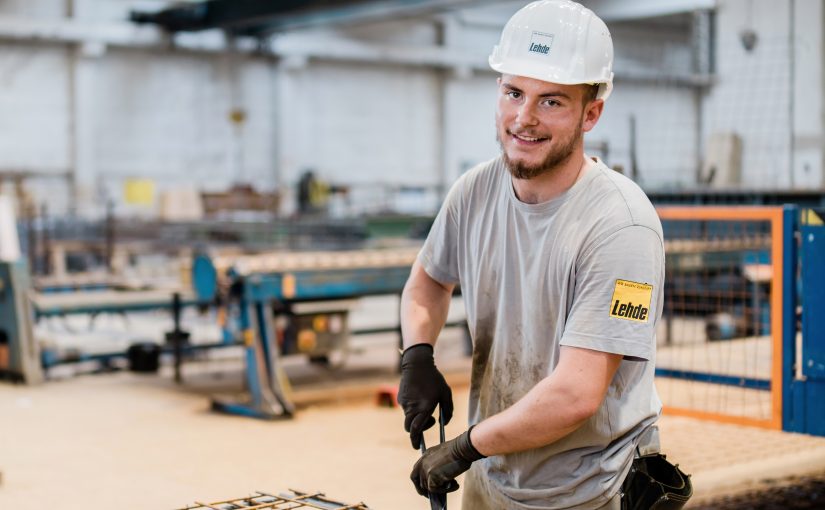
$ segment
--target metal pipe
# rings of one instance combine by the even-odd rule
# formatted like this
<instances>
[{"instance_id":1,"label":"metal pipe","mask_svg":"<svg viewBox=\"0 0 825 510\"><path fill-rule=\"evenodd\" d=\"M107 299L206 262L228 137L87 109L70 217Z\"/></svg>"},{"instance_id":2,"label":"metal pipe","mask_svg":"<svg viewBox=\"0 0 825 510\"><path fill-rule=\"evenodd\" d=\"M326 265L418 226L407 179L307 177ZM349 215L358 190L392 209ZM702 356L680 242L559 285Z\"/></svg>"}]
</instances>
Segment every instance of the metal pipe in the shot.
<instances>
[{"instance_id":1,"label":"metal pipe","mask_svg":"<svg viewBox=\"0 0 825 510\"><path fill-rule=\"evenodd\" d=\"M712 76L714 71L713 60L713 28L713 20L714 12L710 10L697 10L692 13L691 33L693 69L691 71L699 75ZM696 140L694 155L696 164L694 171L694 182L699 183L701 178L702 158L704 151L704 125L705 121L702 108L704 91L698 87L693 93L693 101L696 118L695 134Z\"/></svg>"},{"instance_id":2,"label":"metal pipe","mask_svg":"<svg viewBox=\"0 0 825 510\"><path fill-rule=\"evenodd\" d=\"M107 271L110 276L113 272L113 262L115 241L115 223L114 202L110 199L107 203L106 212L106 218L104 227L105 249L105 260Z\"/></svg>"},{"instance_id":3,"label":"metal pipe","mask_svg":"<svg viewBox=\"0 0 825 510\"><path fill-rule=\"evenodd\" d=\"M788 113L789 117L788 121L789 131L788 135L789 165L789 184L791 189L795 188L795 124L795 117L794 113L795 103L795 71L796 67L795 62L796 53L795 34L795 0L788 1L789 11L788 55L789 75L789 91Z\"/></svg>"},{"instance_id":4,"label":"metal pipe","mask_svg":"<svg viewBox=\"0 0 825 510\"><path fill-rule=\"evenodd\" d=\"M48 206L44 203L40 207L42 249L42 270L41 274L47 275L52 274L51 260L52 258L51 233L50 224L48 217Z\"/></svg>"}]
</instances>

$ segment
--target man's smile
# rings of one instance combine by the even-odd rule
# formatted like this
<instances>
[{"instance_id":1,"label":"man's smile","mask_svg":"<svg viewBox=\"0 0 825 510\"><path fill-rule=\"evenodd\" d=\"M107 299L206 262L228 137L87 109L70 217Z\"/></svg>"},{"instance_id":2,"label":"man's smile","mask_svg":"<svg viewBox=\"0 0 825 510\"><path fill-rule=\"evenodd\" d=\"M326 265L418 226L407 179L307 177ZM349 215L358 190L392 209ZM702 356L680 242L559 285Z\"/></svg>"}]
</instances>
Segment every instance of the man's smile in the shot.
<instances>
[{"instance_id":1,"label":"man's smile","mask_svg":"<svg viewBox=\"0 0 825 510\"><path fill-rule=\"evenodd\" d=\"M508 129L507 133L513 140L517 145L522 146L530 147L539 145L544 142L550 139L546 137L541 137L531 136L527 133L514 133Z\"/></svg>"}]
</instances>

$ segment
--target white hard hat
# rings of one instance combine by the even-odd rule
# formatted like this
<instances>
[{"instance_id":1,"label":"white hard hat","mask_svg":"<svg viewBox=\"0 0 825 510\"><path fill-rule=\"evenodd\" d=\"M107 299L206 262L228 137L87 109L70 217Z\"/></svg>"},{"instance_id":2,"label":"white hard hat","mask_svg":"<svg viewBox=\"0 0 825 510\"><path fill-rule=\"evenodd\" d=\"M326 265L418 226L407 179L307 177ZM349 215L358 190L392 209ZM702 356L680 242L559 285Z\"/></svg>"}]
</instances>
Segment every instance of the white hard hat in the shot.
<instances>
[{"instance_id":1,"label":"white hard hat","mask_svg":"<svg viewBox=\"0 0 825 510\"><path fill-rule=\"evenodd\" d=\"M513 15L504 27L499 44L495 46L489 58L489 64L497 72L527 77L560 84L600 84L597 97L606 100L612 90L613 74L612 70L613 54L612 40L606 24L590 10L575 2L567 0L540 0L528 4Z\"/></svg>"}]
</instances>

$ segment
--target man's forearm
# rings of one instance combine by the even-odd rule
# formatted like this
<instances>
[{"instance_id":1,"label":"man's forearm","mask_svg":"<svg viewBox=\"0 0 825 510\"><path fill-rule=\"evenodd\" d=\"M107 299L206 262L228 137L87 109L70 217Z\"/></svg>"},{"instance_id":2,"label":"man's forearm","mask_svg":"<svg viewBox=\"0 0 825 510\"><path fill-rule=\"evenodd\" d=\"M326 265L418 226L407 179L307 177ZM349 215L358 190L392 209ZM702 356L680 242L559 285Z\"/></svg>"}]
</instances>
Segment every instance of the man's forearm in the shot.
<instances>
[{"instance_id":1,"label":"man's forearm","mask_svg":"<svg viewBox=\"0 0 825 510\"><path fill-rule=\"evenodd\" d=\"M474 447L482 454L487 456L518 452L540 447L553 443L577 429L599 409L612 379L622 360L623 356L590 350L563 347L560 361L552 375L542 380L518 401L506 410L483 421L473 428L470 439Z\"/></svg>"},{"instance_id":2,"label":"man's forearm","mask_svg":"<svg viewBox=\"0 0 825 510\"><path fill-rule=\"evenodd\" d=\"M446 321L452 294L452 286L445 286L429 277L417 261L412 268L411 275L403 291L401 299L401 328L405 348L417 343L427 343L434 345L437 338Z\"/></svg>"},{"instance_id":3,"label":"man's forearm","mask_svg":"<svg viewBox=\"0 0 825 510\"><path fill-rule=\"evenodd\" d=\"M487 456L518 452L541 447L554 442L572 432L591 416L590 410L578 404L573 393L554 391L552 378L547 378L541 382L510 408L483 421L474 427L470 438L473 445L481 453Z\"/></svg>"}]
</instances>

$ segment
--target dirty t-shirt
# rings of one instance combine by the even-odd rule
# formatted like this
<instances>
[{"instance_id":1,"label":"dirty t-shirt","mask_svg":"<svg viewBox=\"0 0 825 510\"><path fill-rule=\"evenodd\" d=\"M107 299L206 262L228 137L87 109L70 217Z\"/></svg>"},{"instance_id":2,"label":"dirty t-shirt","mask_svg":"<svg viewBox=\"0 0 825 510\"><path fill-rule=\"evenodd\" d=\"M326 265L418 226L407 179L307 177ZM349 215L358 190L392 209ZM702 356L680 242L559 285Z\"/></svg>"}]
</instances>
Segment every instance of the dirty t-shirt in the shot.
<instances>
[{"instance_id":1,"label":"dirty t-shirt","mask_svg":"<svg viewBox=\"0 0 825 510\"><path fill-rule=\"evenodd\" d=\"M436 219L418 259L430 277L447 284L460 283L474 346L469 419L471 425L508 408L554 370L562 345L625 355L598 411L574 432L547 446L525 452L489 457L473 464L474 473L492 499L487 506L492 509L592 509L601 507L618 491L631 462L640 434L657 419L662 406L654 387L655 327L661 314L664 273L664 252L661 224L651 203L637 185L595 159L589 160L580 178L568 191L546 203L532 204L522 203L514 193L510 176L500 157L468 171L453 186Z\"/></svg>"}]
</instances>

